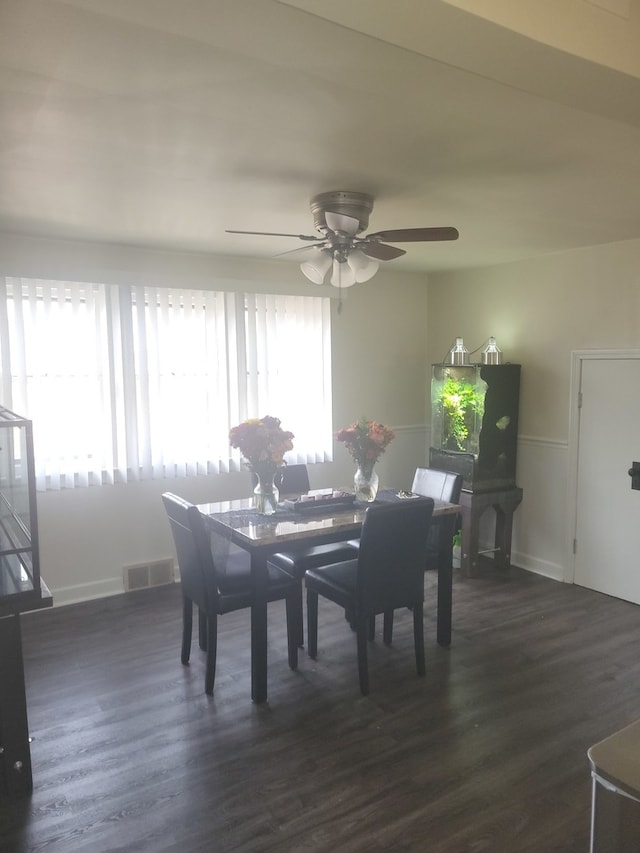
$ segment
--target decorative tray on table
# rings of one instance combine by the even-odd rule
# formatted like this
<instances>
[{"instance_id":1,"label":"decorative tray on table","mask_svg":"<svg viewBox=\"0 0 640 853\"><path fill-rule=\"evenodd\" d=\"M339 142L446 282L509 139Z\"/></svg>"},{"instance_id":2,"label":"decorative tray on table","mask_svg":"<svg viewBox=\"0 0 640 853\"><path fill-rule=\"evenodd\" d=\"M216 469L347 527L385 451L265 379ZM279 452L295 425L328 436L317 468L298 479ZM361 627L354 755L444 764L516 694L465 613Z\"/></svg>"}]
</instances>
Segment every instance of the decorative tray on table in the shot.
<instances>
[{"instance_id":1,"label":"decorative tray on table","mask_svg":"<svg viewBox=\"0 0 640 853\"><path fill-rule=\"evenodd\" d=\"M316 493L312 492L293 499L285 499L282 504L284 508L295 512L304 513L311 513L315 511L330 509L346 509L354 505L356 494L342 491L334 491L322 490Z\"/></svg>"}]
</instances>

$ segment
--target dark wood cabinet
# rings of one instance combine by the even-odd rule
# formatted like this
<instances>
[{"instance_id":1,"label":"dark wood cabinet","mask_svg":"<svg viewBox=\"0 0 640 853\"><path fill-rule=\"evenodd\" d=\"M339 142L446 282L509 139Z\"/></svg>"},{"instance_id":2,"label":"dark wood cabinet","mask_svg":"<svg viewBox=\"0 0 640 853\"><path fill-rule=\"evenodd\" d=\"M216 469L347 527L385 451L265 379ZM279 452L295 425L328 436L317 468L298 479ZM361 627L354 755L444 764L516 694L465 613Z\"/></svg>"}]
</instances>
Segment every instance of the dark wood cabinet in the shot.
<instances>
[{"instance_id":1,"label":"dark wood cabinet","mask_svg":"<svg viewBox=\"0 0 640 853\"><path fill-rule=\"evenodd\" d=\"M523 489L515 487L484 492L462 491L460 499L462 526L462 547L460 567L464 574L471 577L476 575L483 555L491 553L494 567L502 569L510 569L513 514L522 501ZM495 531L493 547L485 551L480 551L480 520L485 511L490 508L495 511Z\"/></svg>"},{"instance_id":2,"label":"dark wood cabinet","mask_svg":"<svg viewBox=\"0 0 640 853\"><path fill-rule=\"evenodd\" d=\"M468 577L476 574L483 557L492 554L494 567L505 568L510 567L513 513L522 501L523 491L516 484L516 465L521 365L507 364L432 365L431 395L432 435L429 459L430 467L463 474L463 490L461 495L462 541L461 569ZM487 509L495 510L495 534L493 547L480 550L480 520Z\"/></svg>"}]
</instances>

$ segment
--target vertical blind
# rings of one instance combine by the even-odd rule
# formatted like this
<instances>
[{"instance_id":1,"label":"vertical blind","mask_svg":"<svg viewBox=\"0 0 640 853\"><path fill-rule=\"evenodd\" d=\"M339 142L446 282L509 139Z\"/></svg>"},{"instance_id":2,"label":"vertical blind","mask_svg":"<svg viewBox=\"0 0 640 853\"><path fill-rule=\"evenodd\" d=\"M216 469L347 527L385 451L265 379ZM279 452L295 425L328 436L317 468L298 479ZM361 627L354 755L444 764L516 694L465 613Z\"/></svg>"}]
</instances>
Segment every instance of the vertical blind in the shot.
<instances>
[{"instance_id":1,"label":"vertical blind","mask_svg":"<svg viewBox=\"0 0 640 853\"><path fill-rule=\"evenodd\" d=\"M190 476L240 469L240 452L229 448L229 428L250 417L275 416L295 434L294 449L287 461L312 462L331 460L332 445L330 312L327 298L253 294L7 278L0 280L0 389L4 405L33 420L38 489L57 489L144 479Z\"/></svg>"}]
</instances>

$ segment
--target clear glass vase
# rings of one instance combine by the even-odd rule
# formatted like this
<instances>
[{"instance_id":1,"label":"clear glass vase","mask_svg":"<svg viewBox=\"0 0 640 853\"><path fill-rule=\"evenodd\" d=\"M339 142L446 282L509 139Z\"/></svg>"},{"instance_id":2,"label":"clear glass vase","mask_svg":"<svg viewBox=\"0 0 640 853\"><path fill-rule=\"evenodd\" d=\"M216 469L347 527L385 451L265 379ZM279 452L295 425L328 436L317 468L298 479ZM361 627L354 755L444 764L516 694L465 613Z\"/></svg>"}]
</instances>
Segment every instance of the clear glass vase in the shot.
<instances>
[{"instance_id":1,"label":"clear glass vase","mask_svg":"<svg viewBox=\"0 0 640 853\"><path fill-rule=\"evenodd\" d=\"M370 465L359 465L354 476L354 488L356 500L360 502L373 502L377 495L379 484L379 478L377 474L373 469L373 463Z\"/></svg>"},{"instance_id":2,"label":"clear glass vase","mask_svg":"<svg viewBox=\"0 0 640 853\"><path fill-rule=\"evenodd\" d=\"M270 515L275 514L279 500L279 491L275 484L274 479L277 469L269 469L261 470L253 469L257 478L257 482L254 488L254 506L257 513L264 515Z\"/></svg>"}]
</instances>

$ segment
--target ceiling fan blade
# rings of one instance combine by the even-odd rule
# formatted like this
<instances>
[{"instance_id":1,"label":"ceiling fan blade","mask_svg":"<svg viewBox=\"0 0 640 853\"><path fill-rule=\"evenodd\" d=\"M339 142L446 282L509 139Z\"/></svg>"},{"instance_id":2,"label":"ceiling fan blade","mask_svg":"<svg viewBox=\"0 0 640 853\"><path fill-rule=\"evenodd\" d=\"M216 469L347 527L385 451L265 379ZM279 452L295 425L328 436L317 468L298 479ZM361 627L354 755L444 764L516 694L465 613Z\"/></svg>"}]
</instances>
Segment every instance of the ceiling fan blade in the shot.
<instances>
[{"instance_id":1,"label":"ceiling fan blade","mask_svg":"<svg viewBox=\"0 0 640 853\"><path fill-rule=\"evenodd\" d=\"M330 244L326 241L322 240L322 241L312 246L301 246L291 250L274 255L273 257L281 257L294 254L311 253L316 251L320 251L325 248L328 248Z\"/></svg>"},{"instance_id":2,"label":"ceiling fan blade","mask_svg":"<svg viewBox=\"0 0 640 853\"><path fill-rule=\"evenodd\" d=\"M397 242L443 241L448 240L454 240L458 238L459 234L456 228L450 227L433 227L429 228L423 228L403 229L380 231L366 236L370 239Z\"/></svg>"},{"instance_id":3,"label":"ceiling fan blade","mask_svg":"<svg viewBox=\"0 0 640 853\"><path fill-rule=\"evenodd\" d=\"M355 236L360 227L359 220L350 216L329 211L325 211L325 220L329 229L334 232L342 232L350 236Z\"/></svg>"},{"instance_id":4,"label":"ceiling fan blade","mask_svg":"<svg viewBox=\"0 0 640 853\"><path fill-rule=\"evenodd\" d=\"M391 260L400 256L406 254L405 250L377 242L363 244L362 251L368 256L382 261Z\"/></svg>"},{"instance_id":5,"label":"ceiling fan blade","mask_svg":"<svg viewBox=\"0 0 640 853\"><path fill-rule=\"evenodd\" d=\"M319 242L324 240L324 238L320 238L316 236L310 236L298 234L292 234L276 232L262 232L248 231L225 229L226 233L242 234L251 235L273 236L294 237L301 240Z\"/></svg>"}]
</instances>

